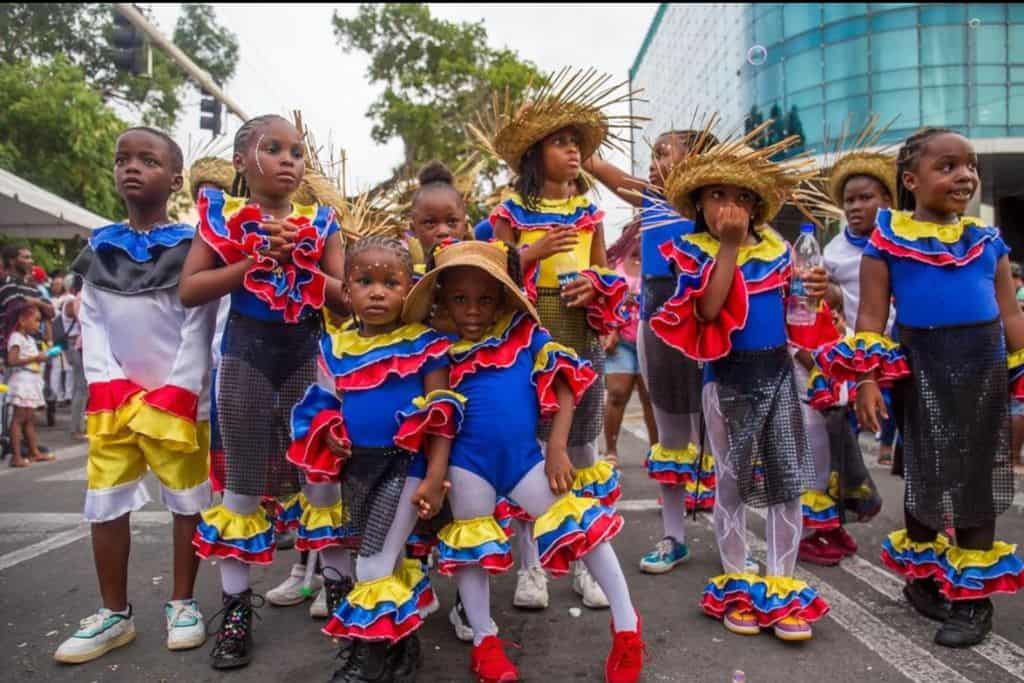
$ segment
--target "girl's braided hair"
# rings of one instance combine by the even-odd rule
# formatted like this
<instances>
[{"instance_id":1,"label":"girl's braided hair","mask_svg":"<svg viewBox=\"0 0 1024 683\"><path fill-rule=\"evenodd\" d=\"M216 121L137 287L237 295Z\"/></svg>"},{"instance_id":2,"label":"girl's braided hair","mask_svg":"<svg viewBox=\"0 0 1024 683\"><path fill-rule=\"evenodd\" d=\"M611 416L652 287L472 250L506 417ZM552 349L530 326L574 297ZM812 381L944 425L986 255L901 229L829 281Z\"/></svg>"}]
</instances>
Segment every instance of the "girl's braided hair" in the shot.
<instances>
[{"instance_id":1,"label":"girl's braided hair","mask_svg":"<svg viewBox=\"0 0 1024 683\"><path fill-rule=\"evenodd\" d=\"M407 246L400 240L384 235L369 235L360 238L346 249L345 260L345 272L350 273L356 257L363 253L373 250L380 250L394 252L406 273L411 279L413 272L413 260Z\"/></svg>"},{"instance_id":2,"label":"girl's braided hair","mask_svg":"<svg viewBox=\"0 0 1024 683\"><path fill-rule=\"evenodd\" d=\"M912 192L903 185L903 174L908 171L914 171L917 167L923 150L928 140L936 135L956 132L950 129L937 127L925 127L909 136L899 150L897 160L897 210L914 211L916 208L916 200Z\"/></svg>"},{"instance_id":3,"label":"girl's braided hair","mask_svg":"<svg viewBox=\"0 0 1024 683\"><path fill-rule=\"evenodd\" d=\"M247 120L236 132L233 145L233 153L244 155L254 142L253 138L256 132L264 125L272 121L279 120L291 124L287 119L282 116L274 114L267 114ZM245 178L242 174L236 171L232 184L230 195L237 197L249 197L249 190Z\"/></svg>"}]
</instances>

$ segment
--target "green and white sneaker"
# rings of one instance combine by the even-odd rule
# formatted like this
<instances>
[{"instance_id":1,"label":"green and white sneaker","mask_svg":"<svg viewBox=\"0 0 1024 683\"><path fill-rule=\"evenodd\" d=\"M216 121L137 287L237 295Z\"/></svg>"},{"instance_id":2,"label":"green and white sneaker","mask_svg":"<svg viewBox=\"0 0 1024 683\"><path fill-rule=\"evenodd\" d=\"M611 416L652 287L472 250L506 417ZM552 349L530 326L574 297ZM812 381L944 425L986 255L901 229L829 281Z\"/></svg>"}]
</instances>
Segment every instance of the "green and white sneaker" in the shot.
<instances>
[{"instance_id":1,"label":"green and white sneaker","mask_svg":"<svg viewBox=\"0 0 1024 683\"><path fill-rule=\"evenodd\" d=\"M79 629L75 634L60 645L54 655L56 661L69 664L84 663L95 659L112 650L130 643L136 636L131 607L129 605L128 614L115 613L103 607L95 614L81 620Z\"/></svg>"},{"instance_id":2,"label":"green and white sneaker","mask_svg":"<svg viewBox=\"0 0 1024 683\"><path fill-rule=\"evenodd\" d=\"M665 537L655 545L654 549L643 557L640 562L641 571L651 574L661 574L669 572L676 566L689 560L690 552L686 544L677 542L673 537Z\"/></svg>"},{"instance_id":3,"label":"green and white sneaker","mask_svg":"<svg viewBox=\"0 0 1024 683\"><path fill-rule=\"evenodd\" d=\"M167 628L167 646L169 650L186 650L201 646L206 641L206 630L203 617L195 600L182 600L165 603L165 613Z\"/></svg>"}]
</instances>

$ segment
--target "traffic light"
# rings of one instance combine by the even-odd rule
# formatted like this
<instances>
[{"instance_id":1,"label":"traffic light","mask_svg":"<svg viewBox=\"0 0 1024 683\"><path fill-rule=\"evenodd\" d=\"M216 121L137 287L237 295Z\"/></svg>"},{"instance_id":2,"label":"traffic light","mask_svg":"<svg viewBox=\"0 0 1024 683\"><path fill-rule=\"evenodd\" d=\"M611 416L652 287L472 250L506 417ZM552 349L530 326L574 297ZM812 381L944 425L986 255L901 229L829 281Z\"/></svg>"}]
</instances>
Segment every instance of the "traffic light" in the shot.
<instances>
[{"instance_id":1,"label":"traffic light","mask_svg":"<svg viewBox=\"0 0 1024 683\"><path fill-rule=\"evenodd\" d=\"M149 49L142 32L138 29L125 17L115 10L113 20L114 26L111 38L111 43L113 54L113 63L118 70L128 72L135 76L149 73Z\"/></svg>"},{"instance_id":2,"label":"traffic light","mask_svg":"<svg viewBox=\"0 0 1024 683\"><path fill-rule=\"evenodd\" d=\"M222 104L218 99L203 90L200 106L201 111L200 128L210 130L213 137L220 135L222 127Z\"/></svg>"}]
</instances>

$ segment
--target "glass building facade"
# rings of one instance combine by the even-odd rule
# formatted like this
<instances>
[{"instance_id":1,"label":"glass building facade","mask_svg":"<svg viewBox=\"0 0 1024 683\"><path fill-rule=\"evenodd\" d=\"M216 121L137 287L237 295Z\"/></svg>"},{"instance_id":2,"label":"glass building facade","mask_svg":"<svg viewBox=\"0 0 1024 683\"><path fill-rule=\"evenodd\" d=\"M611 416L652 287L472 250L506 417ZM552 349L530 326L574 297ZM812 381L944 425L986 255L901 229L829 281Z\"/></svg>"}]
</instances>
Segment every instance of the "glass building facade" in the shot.
<instances>
[{"instance_id":1,"label":"glass building facade","mask_svg":"<svg viewBox=\"0 0 1024 683\"><path fill-rule=\"evenodd\" d=\"M633 140L633 172L646 177L649 160L649 141L665 130L691 126L695 113L716 111L723 117L718 133L743 132L744 121L752 109L765 118L781 113L787 122L795 112L809 150L821 152L826 138L834 138L847 120L856 131L870 113L878 113L883 124L895 119L883 142L897 142L924 125L951 127L971 138L980 154L1017 152L1017 163L1000 165L1000 178L988 180L982 163L984 202L995 206L1004 195L1022 198L1020 153L1024 153L1024 4L796 3L761 3L753 4L661 4L630 72L633 87L643 88L646 101L634 104L634 113L652 118ZM997 185L1015 170L1005 188Z\"/></svg>"}]
</instances>

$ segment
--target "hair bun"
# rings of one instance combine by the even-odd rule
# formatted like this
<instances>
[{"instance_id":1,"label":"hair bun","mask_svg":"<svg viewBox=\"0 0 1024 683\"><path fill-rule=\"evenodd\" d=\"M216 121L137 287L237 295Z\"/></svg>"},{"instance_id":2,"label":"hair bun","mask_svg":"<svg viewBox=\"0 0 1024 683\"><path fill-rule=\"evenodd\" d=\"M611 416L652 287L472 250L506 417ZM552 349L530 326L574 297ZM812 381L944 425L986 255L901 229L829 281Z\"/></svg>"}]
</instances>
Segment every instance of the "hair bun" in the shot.
<instances>
[{"instance_id":1,"label":"hair bun","mask_svg":"<svg viewBox=\"0 0 1024 683\"><path fill-rule=\"evenodd\" d=\"M421 187L431 184L438 183L454 186L454 176L444 163L438 160L432 160L422 167L417 176Z\"/></svg>"}]
</instances>

